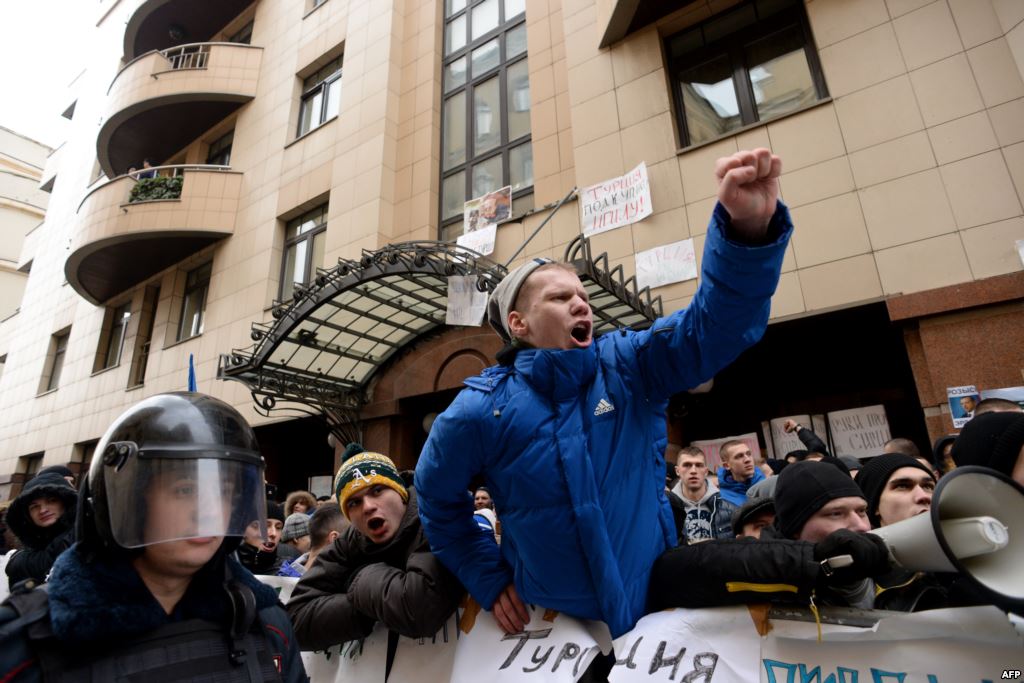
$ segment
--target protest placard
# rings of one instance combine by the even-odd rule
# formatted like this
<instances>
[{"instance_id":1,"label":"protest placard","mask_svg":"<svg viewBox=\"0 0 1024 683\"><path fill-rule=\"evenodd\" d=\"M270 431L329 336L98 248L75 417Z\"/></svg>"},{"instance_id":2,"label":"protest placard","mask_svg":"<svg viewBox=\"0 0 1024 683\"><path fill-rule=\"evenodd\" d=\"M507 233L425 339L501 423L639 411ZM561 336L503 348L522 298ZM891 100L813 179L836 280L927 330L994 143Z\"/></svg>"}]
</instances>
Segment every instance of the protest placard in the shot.
<instances>
[{"instance_id":1,"label":"protest placard","mask_svg":"<svg viewBox=\"0 0 1024 683\"><path fill-rule=\"evenodd\" d=\"M849 455L857 458L874 456L882 453L883 446L891 437L884 405L874 405L858 408L829 412L827 416L832 439L835 456Z\"/></svg>"},{"instance_id":2,"label":"protest placard","mask_svg":"<svg viewBox=\"0 0 1024 683\"><path fill-rule=\"evenodd\" d=\"M511 186L506 186L500 189L469 200L464 203L464 219L463 234L456 238L457 244L472 250L482 255L489 255L494 251L497 224L511 217Z\"/></svg>"},{"instance_id":3,"label":"protest placard","mask_svg":"<svg viewBox=\"0 0 1024 683\"><path fill-rule=\"evenodd\" d=\"M448 285L445 321L447 325L478 326L482 324L486 310L488 295L476 288L477 276L462 276L454 275L447 278Z\"/></svg>"},{"instance_id":4,"label":"protest placard","mask_svg":"<svg viewBox=\"0 0 1024 683\"><path fill-rule=\"evenodd\" d=\"M974 417L974 410L980 400L979 393L974 385L947 387L947 397L954 428L960 429Z\"/></svg>"},{"instance_id":5,"label":"protest placard","mask_svg":"<svg viewBox=\"0 0 1024 683\"><path fill-rule=\"evenodd\" d=\"M692 239L687 239L635 253L636 278L638 290L648 286L652 288L697 278L696 258Z\"/></svg>"},{"instance_id":6,"label":"protest placard","mask_svg":"<svg viewBox=\"0 0 1024 683\"><path fill-rule=\"evenodd\" d=\"M774 452L778 454L776 457L781 458L785 458L786 453L793 450L803 450L807 448L800 440L795 431L787 434L783 428L785 421L791 419L809 429L811 424L811 419L809 415L805 414L775 418L770 421L771 437L773 444Z\"/></svg>"},{"instance_id":7,"label":"protest placard","mask_svg":"<svg viewBox=\"0 0 1024 683\"><path fill-rule=\"evenodd\" d=\"M624 226L641 220L652 213L652 207L649 182L645 163L641 161L639 165L626 174L582 189L578 194L581 214L581 224L583 235L589 236Z\"/></svg>"}]
</instances>

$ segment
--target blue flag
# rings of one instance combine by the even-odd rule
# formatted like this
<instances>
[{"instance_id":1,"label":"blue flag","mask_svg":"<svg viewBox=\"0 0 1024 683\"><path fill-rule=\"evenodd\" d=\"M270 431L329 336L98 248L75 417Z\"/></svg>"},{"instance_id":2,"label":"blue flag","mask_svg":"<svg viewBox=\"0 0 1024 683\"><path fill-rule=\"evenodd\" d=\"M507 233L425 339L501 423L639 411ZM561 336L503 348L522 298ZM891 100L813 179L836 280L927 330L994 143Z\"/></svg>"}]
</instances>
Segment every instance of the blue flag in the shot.
<instances>
[{"instance_id":1,"label":"blue flag","mask_svg":"<svg viewBox=\"0 0 1024 683\"><path fill-rule=\"evenodd\" d=\"M188 392L197 392L197 385L194 364L194 359L193 354L190 353L189 358L188 381Z\"/></svg>"}]
</instances>

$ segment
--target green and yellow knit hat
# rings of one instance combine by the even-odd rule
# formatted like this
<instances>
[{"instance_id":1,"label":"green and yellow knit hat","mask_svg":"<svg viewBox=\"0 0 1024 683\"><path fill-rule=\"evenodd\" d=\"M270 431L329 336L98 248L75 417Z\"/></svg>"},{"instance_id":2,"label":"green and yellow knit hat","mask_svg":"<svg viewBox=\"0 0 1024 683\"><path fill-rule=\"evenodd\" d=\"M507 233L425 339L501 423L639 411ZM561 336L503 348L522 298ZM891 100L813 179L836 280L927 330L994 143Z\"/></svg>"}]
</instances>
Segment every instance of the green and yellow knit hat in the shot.
<instances>
[{"instance_id":1,"label":"green and yellow knit hat","mask_svg":"<svg viewBox=\"0 0 1024 683\"><path fill-rule=\"evenodd\" d=\"M350 442L343 456L343 462L334 479L334 492L345 518L349 518L346 502L353 494L369 486L380 485L389 487L397 492L402 498L403 502L408 502L408 491L392 460L383 454L365 451L360 444Z\"/></svg>"}]
</instances>

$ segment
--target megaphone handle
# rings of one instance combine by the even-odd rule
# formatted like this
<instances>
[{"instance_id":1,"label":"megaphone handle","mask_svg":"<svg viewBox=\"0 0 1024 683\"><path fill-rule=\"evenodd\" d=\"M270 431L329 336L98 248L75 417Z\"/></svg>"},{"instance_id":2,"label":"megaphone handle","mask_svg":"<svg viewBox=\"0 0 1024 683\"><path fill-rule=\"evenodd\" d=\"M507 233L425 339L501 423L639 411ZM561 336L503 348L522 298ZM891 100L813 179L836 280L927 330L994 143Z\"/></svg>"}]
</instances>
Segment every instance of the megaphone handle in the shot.
<instances>
[{"instance_id":1,"label":"megaphone handle","mask_svg":"<svg viewBox=\"0 0 1024 683\"><path fill-rule=\"evenodd\" d=\"M846 554L827 558L819 563L826 577L830 577L836 569L848 567L854 564L853 556Z\"/></svg>"}]
</instances>

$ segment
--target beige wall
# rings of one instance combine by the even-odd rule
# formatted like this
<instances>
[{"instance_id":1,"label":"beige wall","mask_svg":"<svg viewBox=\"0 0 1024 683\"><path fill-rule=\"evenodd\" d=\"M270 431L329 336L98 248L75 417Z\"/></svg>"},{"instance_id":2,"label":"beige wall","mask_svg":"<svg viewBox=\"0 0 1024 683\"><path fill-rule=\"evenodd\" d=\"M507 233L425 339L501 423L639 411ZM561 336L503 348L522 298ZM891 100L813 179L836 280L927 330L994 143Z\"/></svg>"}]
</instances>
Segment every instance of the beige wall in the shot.
<instances>
[{"instance_id":1,"label":"beige wall","mask_svg":"<svg viewBox=\"0 0 1024 683\"><path fill-rule=\"evenodd\" d=\"M710 170L716 157L753 146L769 146L785 159L782 191L798 225L771 313L775 319L1021 270L1012 242L1024 238L1024 105L1022 4L981 0L812 0L808 8L832 100L693 150L678 150L661 39L729 2L697 3L603 50L597 47L603 29L594 0L526 0L536 207L559 200L567 191L621 174L643 160L649 169L655 213L642 222L595 237L595 246L632 275L635 252L692 236L700 251L716 190ZM184 387L189 353L195 354L199 390L223 397L260 424L245 387L215 380L217 355L249 344L250 323L267 319L278 290L284 219L329 197L326 266L389 242L436 238L439 190L441 1L329 0L304 17L304 3L265 0L256 4L252 45L262 48L254 99L175 157L186 163L202 161L207 144L234 125L232 170L241 174L231 237L149 281L162 287L145 387L126 391L144 284L110 303L131 300L134 314L121 366L92 375L104 315L62 282L66 247L93 229L89 212L78 207L92 187L98 126L125 106L106 92L118 70L124 25L141 0L115 2L94 31L94 56L74 87L79 96L46 223L30 240L36 257L0 384L0 478L14 470L14 457L44 450L46 463L70 461L76 443L97 438L120 411L145 395ZM344 52L340 116L296 140L300 78ZM182 343L173 343L185 271L212 255L214 268L203 335ZM578 231L577 206L570 201L520 256L560 255ZM37 397L51 334L70 325L73 330L60 389ZM547 214L543 210L499 228L495 258L503 262ZM666 311L685 305L696 289L695 281L660 288Z\"/></svg>"}]
</instances>

